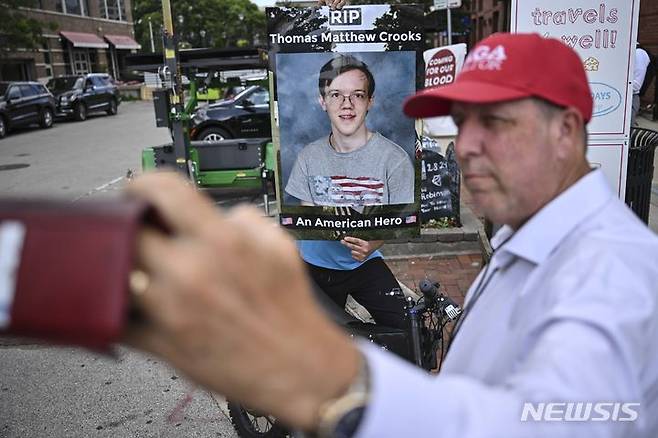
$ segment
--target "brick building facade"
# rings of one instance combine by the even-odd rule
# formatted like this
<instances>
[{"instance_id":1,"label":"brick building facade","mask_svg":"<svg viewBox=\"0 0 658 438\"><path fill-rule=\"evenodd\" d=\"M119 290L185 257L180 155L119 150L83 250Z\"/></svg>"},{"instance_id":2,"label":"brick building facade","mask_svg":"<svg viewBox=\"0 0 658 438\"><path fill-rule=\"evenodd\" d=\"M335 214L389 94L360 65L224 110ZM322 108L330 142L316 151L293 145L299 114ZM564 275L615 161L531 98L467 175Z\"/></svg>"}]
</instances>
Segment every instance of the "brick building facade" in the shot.
<instances>
[{"instance_id":1,"label":"brick building facade","mask_svg":"<svg viewBox=\"0 0 658 438\"><path fill-rule=\"evenodd\" d=\"M93 72L107 72L120 79L125 55L141 47L134 40L134 35L131 6L131 0L41 0L38 8L22 10L26 15L43 23L44 44L36 50L19 49L11 52L0 66L0 80L38 80L42 82L59 75Z\"/></svg>"},{"instance_id":2,"label":"brick building facade","mask_svg":"<svg viewBox=\"0 0 658 438\"><path fill-rule=\"evenodd\" d=\"M510 25L510 0L470 0L471 14L471 24L470 43L471 47L478 41L495 32L509 31Z\"/></svg>"},{"instance_id":3,"label":"brick building facade","mask_svg":"<svg viewBox=\"0 0 658 438\"><path fill-rule=\"evenodd\" d=\"M658 56L658 3L654 0L640 0L640 12L638 34L638 42L655 56ZM644 104L653 102L656 96L655 92L657 78L642 99Z\"/></svg>"}]
</instances>

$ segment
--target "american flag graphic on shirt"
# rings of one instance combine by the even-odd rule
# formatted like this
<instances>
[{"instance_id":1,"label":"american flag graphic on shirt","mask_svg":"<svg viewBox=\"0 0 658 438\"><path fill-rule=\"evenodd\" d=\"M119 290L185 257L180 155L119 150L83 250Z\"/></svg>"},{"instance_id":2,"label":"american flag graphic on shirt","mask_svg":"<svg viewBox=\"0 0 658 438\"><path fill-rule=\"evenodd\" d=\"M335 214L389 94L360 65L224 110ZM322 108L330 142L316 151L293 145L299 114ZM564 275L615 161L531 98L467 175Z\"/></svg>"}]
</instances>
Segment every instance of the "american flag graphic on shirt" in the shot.
<instances>
[{"instance_id":1,"label":"american flag graphic on shirt","mask_svg":"<svg viewBox=\"0 0 658 438\"><path fill-rule=\"evenodd\" d=\"M354 177L337 175L335 176L315 176L311 177L311 184L313 200L316 205L337 206L355 206L378 205L384 204L384 182L376 178L364 176Z\"/></svg>"}]
</instances>

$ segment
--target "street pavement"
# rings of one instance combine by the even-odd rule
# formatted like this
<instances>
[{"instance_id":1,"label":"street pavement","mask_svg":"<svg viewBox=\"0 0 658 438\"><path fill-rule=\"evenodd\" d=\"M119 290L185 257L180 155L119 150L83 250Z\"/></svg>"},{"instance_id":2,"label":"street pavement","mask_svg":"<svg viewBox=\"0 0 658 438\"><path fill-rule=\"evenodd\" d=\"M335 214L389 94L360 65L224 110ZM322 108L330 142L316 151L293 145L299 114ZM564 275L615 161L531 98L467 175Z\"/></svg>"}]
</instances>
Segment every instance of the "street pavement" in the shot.
<instances>
[{"instance_id":1,"label":"street pavement","mask_svg":"<svg viewBox=\"0 0 658 438\"><path fill-rule=\"evenodd\" d=\"M195 388L173 369L157 360L124 348L119 348L114 358L99 355L79 349L51 347L37 343L0 338L0 437L236 437L226 413L224 398ZM13 132L0 141L0 194L18 197L39 196L54 196L70 201L116 195L125 181L127 172L139 172L141 165L140 151L145 146L162 144L168 141L168 130L155 127L153 110L151 102L128 102L121 105L117 116L93 116L85 122L62 122L47 130L32 129Z\"/></svg>"},{"instance_id":2,"label":"street pavement","mask_svg":"<svg viewBox=\"0 0 658 438\"><path fill-rule=\"evenodd\" d=\"M28 165L20 169L0 171L0 193L19 197L40 195L55 196L71 200L97 195L120 186L129 170L135 171L141 168L141 149L146 146L162 144L168 142L168 130L155 127L154 114L151 102L127 102L119 105L119 112L116 116L94 115L84 122L65 121L54 125L51 129L24 129L12 132L4 139L0 140L0 165Z\"/></svg>"},{"instance_id":3,"label":"street pavement","mask_svg":"<svg viewBox=\"0 0 658 438\"><path fill-rule=\"evenodd\" d=\"M234 432L223 411L223 399L191 385L174 370L155 359L122 348L117 351L115 358L96 355L77 349L24 344L0 349L0 437L235 437Z\"/></svg>"}]
</instances>

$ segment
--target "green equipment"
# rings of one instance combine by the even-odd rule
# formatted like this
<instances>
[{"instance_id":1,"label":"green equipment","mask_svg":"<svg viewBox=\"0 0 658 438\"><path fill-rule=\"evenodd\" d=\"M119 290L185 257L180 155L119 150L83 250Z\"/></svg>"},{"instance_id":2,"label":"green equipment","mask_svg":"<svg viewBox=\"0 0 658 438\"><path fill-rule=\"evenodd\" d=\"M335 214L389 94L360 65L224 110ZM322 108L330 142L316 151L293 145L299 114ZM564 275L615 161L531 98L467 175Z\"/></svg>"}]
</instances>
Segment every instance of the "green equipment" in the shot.
<instances>
[{"instance_id":1,"label":"green equipment","mask_svg":"<svg viewBox=\"0 0 658 438\"><path fill-rule=\"evenodd\" d=\"M126 70L156 73L163 86L152 91L157 127L166 127L170 130L172 142L164 145L148 147L142 151L142 167L144 171L171 166L186 175L201 188L243 188L258 189L262 191L266 214L269 214L268 182L273 181L276 162L274 146L270 138L255 138L230 139L210 142L191 142L189 135L190 120L196 109L199 97L216 99L220 96L214 81L222 71L267 69L267 52L257 49L178 49L172 23L169 0L163 0L164 29L163 34L164 54L137 54L126 57ZM183 86L185 78L189 82L187 91Z\"/></svg>"}]
</instances>

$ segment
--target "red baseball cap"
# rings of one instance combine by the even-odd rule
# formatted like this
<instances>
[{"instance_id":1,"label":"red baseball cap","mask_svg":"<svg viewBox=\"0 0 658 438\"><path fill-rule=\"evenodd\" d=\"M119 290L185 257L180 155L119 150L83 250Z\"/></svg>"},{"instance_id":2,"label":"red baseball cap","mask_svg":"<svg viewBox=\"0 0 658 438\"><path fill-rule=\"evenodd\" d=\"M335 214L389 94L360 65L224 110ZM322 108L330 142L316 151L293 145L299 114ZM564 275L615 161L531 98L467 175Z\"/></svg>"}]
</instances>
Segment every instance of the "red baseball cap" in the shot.
<instances>
[{"instance_id":1,"label":"red baseball cap","mask_svg":"<svg viewBox=\"0 0 658 438\"><path fill-rule=\"evenodd\" d=\"M538 97L562 107L574 107L581 113L586 123L592 118L593 103L587 78L581 59L575 51L557 39L544 38L537 34L522 34L496 33L482 40L470 51L456 80L451 84L434 88L425 89L406 99L403 109L408 116L418 118L448 115L453 101L485 104L531 97Z\"/></svg>"}]
</instances>

